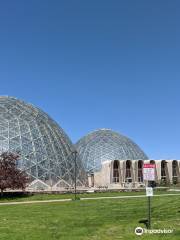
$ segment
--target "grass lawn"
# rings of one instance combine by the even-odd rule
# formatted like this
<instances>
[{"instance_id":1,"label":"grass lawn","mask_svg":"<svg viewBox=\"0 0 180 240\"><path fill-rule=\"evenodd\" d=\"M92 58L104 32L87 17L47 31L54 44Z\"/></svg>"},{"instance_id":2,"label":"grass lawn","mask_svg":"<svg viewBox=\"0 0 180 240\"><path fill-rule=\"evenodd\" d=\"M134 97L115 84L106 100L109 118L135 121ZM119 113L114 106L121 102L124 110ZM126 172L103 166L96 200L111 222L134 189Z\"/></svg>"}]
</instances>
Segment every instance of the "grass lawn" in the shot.
<instances>
[{"instance_id":1,"label":"grass lawn","mask_svg":"<svg viewBox=\"0 0 180 240\"><path fill-rule=\"evenodd\" d=\"M156 229L163 228L174 229L174 234L164 235L156 235L144 234L143 236L139 237L134 234L134 229L138 226L145 227L137 222L141 219L146 218L147 204L147 198L123 199L114 199L92 200L65 202L57 203L22 205L0 206L0 239L5 240L91 240L89 239L95 240L134 239L175 239L180 240L180 196L162 196L152 198L152 227ZM118 193L111 193L111 196ZM59 195L52 195L54 196L59 197Z\"/></svg>"},{"instance_id":2,"label":"grass lawn","mask_svg":"<svg viewBox=\"0 0 180 240\"><path fill-rule=\"evenodd\" d=\"M65 194L37 194L30 196L23 196L23 195L20 197L0 197L0 202L18 201L19 202L24 201L43 200L63 199L72 199L74 198L74 194L67 193ZM119 196L138 195L145 195L145 190L141 190L143 191L136 192L132 191L133 192L109 192L91 193L87 193L77 194L77 197L81 198L92 197L114 197ZM164 194L180 194L180 192L169 192L165 190L161 190L155 189L154 192L155 195Z\"/></svg>"}]
</instances>

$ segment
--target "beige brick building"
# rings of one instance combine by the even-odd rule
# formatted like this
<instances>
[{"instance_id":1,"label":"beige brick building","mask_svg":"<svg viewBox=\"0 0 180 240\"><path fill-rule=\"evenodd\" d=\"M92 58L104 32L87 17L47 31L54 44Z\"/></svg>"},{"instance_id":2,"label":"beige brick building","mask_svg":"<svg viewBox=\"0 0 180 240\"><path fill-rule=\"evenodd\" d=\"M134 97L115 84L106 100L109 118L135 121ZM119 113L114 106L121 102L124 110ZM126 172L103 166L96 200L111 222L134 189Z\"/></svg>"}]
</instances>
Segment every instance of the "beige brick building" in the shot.
<instances>
[{"instance_id":1,"label":"beige brick building","mask_svg":"<svg viewBox=\"0 0 180 240\"><path fill-rule=\"evenodd\" d=\"M113 131L109 129L100 129L89 134L81 139L76 145L78 151L81 159L88 174L88 181L89 187L106 188L137 188L145 186L147 184L143 178L143 167L144 163L148 163L155 164L155 179L156 185L161 185L165 186L171 184L176 184L180 182L180 160L150 160L146 154L141 150L139 146L130 139Z\"/></svg>"},{"instance_id":2,"label":"beige brick building","mask_svg":"<svg viewBox=\"0 0 180 240\"><path fill-rule=\"evenodd\" d=\"M142 187L146 185L146 183L143 179L143 164L148 163L155 164L156 168L155 169L155 182L159 185L163 185L165 186L171 184L176 184L180 182L180 160L115 160L103 162L101 170L90 174L88 178L89 186L93 187L108 188L137 188Z\"/></svg>"}]
</instances>

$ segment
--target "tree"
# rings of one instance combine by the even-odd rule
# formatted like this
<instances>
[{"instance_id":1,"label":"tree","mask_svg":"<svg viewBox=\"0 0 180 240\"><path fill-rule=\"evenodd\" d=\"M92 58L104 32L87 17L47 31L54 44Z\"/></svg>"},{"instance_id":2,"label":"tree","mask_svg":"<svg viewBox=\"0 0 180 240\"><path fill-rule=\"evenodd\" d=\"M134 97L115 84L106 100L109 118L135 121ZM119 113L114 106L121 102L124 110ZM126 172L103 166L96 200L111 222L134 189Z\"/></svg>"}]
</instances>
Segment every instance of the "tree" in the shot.
<instances>
[{"instance_id":1,"label":"tree","mask_svg":"<svg viewBox=\"0 0 180 240\"><path fill-rule=\"evenodd\" d=\"M0 184L1 196L3 195L3 191L6 189L20 189L24 190L29 180L25 172L17 168L17 162L19 158L19 155L17 154L12 153L8 152L5 152L0 155Z\"/></svg>"}]
</instances>

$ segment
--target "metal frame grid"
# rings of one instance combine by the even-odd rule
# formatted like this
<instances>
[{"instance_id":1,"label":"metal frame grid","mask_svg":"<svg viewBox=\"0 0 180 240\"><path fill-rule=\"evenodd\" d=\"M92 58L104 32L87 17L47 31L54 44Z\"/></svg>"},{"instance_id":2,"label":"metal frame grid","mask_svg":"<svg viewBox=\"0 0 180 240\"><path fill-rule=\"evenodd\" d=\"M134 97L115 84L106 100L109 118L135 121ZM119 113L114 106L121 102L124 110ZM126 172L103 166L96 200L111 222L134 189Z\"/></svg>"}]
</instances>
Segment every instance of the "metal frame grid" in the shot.
<instances>
[{"instance_id":1,"label":"metal frame grid","mask_svg":"<svg viewBox=\"0 0 180 240\"><path fill-rule=\"evenodd\" d=\"M147 160L148 158L145 153L141 150L137 144L136 144L130 139L113 131L109 129L101 129L93 132L84 137L77 142L76 147L79 153L85 169L87 172L91 172L98 171L101 169L102 163L106 161L117 160Z\"/></svg>"},{"instance_id":2,"label":"metal frame grid","mask_svg":"<svg viewBox=\"0 0 180 240\"><path fill-rule=\"evenodd\" d=\"M45 113L32 105L11 97L0 97L0 152L8 151L20 154L20 159L17 164L19 168L26 171L33 181L38 180L52 186L62 180L69 185L74 185L74 161L72 152L74 148L70 140L63 130ZM77 180L83 183L85 179L82 165L78 157L77 162Z\"/></svg>"}]
</instances>

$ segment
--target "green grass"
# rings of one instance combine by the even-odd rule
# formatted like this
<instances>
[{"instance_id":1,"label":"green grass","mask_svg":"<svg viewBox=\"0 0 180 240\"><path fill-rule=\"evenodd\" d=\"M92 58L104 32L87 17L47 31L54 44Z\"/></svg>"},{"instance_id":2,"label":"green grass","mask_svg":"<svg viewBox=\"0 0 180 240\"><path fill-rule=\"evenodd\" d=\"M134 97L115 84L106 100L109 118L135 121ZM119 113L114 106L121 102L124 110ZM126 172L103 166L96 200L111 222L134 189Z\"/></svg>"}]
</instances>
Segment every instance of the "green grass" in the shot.
<instances>
[{"instance_id":1,"label":"green grass","mask_svg":"<svg viewBox=\"0 0 180 240\"><path fill-rule=\"evenodd\" d=\"M72 199L74 198L74 194L67 193L65 194L35 194L30 196L12 197L0 197L0 202L19 201L17 202L26 201L45 200L66 199ZM76 195L80 198L93 197L105 197L114 196L112 197L120 196L139 195L145 195L145 190L143 191L144 190L137 192L110 192L92 193L84 193ZM154 189L154 194L169 194L173 193L176 194L180 193L180 192L168 192L165 190L160 190L156 189L155 191Z\"/></svg>"},{"instance_id":2,"label":"green grass","mask_svg":"<svg viewBox=\"0 0 180 240\"><path fill-rule=\"evenodd\" d=\"M0 206L0 239L5 240L91 240L95 240L138 239L166 239L180 240L180 196L161 196L152 198L152 227L157 229L162 228L174 229L174 233L169 235L144 235L139 237L134 234L135 227L144 225L138 223L139 220L146 218L147 206L147 198L129 199L114 199L92 200L65 202L57 203L22 205ZM58 195L48 195L51 199L55 197L61 197ZM105 193L112 196L119 194L119 193ZM30 197L35 198L42 196L40 195ZM92 194L96 196L101 194ZM136 195L140 193L132 193ZM93 196L89 194L88 196ZM124 194L128 193L120 193Z\"/></svg>"},{"instance_id":3,"label":"green grass","mask_svg":"<svg viewBox=\"0 0 180 240\"><path fill-rule=\"evenodd\" d=\"M43 193L45 194L35 194L30 196L12 197L5 197L0 198L0 202L15 201L26 201L41 200L66 199L72 199L74 198L74 194L67 193L65 194L49 194ZM139 192L110 192L92 193L87 193L77 194L77 197L83 198L86 197L101 197L116 196L133 195L138 195L145 194L145 192L143 191Z\"/></svg>"}]
</instances>

